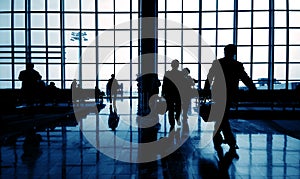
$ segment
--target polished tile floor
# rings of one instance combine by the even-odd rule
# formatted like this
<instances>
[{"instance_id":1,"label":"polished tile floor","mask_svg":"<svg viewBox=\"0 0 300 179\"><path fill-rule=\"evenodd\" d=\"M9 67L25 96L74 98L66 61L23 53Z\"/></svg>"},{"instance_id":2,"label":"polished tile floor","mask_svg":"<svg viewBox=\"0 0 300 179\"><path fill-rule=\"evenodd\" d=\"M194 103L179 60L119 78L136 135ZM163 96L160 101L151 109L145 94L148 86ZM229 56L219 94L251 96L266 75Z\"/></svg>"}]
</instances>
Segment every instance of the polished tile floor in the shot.
<instances>
[{"instance_id":1,"label":"polished tile floor","mask_svg":"<svg viewBox=\"0 0 300 179\"><path fill-rule=\"evenodd\" d=\"M98 114L92 113L80 120L76 127L56 127L52 132L39 132L42 138L40 146L29 148L30 154L23 147L24 137L18 138L16 145L2 146L0 152L0 178L103 178L231 178L291 178L300 179L300 140L279 132L274 127L271 121L235 119L231 121L240 149L236 150L240 158L234 158L227 152L228 146L223 144L224 157L220 159L214 150L211 142L213 123L203 123L192 109L189 113L188 123L181 126L175 126L174 130L169 133L169 126L165 115L159 115L159 125L156 125L152 131L138 130L137 126L139 118L135 115L136 111L137 100L117 101L117 107L120 120L115 132L108 127L109 107L107 106ZM138 142L144 135L149 136L150 144L142 145Z\"/></svg>"}]
</instances>

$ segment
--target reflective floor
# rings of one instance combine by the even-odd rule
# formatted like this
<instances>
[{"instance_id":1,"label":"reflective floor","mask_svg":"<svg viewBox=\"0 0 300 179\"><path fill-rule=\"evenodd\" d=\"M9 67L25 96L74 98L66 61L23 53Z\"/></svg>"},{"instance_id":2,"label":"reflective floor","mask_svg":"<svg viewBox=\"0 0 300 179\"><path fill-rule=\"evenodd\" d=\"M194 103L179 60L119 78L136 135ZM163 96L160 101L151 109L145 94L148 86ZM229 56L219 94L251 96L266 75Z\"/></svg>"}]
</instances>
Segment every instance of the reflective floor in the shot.
<instances>
[{"instance_id":1,"label":"reflective floor","mask_svg":"<svg viewBox=\"0 0 300 179\"><path fill-rule=\"evenodd\" d=\"M190 110L188 122L176 127L172 132L165 115L159 115L159 125L155 125L151 130L138 130L137 126L141 120L136 115L137 100L117 101L117 112L120 118L117 128L114 132L108 125L110 110L108 105L98 114L92 113L82 119L78 119L79 123L76 127L57 127L49 132L40 132L42 139L39 146L23 147L24 137L18 138L16 145L8 146L2 146L0 152L1 161L0 166L0 178L217 178L300 178L300 140L283 133L275 127L271 121L235 119L230 122L235 133L239 147L237 151L239 158L234 158L228 151L228 145L223 145L223 157L219 158L213 147L211 139L213 132L213 123L203 123L195 111ZM138 143L143 137L144 143Z\"/></svg>"}]
</instances>

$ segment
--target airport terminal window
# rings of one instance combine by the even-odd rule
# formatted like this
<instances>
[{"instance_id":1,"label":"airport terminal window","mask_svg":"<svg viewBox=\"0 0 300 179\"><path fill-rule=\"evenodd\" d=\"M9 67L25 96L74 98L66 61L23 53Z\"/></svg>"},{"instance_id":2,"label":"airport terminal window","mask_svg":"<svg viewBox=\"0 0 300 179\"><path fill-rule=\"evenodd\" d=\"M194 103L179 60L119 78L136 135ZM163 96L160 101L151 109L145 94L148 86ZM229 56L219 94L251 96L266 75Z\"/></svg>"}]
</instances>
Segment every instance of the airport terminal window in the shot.
<instances>
[{"instance_id":1,"label":"airport terminal window","mask_svg":"<svg viewBox=\"0 0 300 179\"><path fill-rule=\"evenodd\" d=\"M97 75L99 80L99 85L104 91L106 82L109 78L111 73L117 73L124 68L124 64L131 63L128 68L132 71L119 81L124 84L124 89L130 89L130 81L135 84L136 75L138 66L137 56L138 54L137 27L125 22L138 18L138 0L109 0L100 1L78 0L48 0L44 1L34 0L1 0L0 5L0 70L0 88L21 88L17 73L25 67L26 58L30 57L32 62L37 63L36 67L40 72L46 82L54 81L62 88L69 88L72 78L79 78L82 82L82 88L94 88ZM158 60L159 78L162 79L164 71L170 68L169 62L174 58L180 59L182 67L190 67L193 78L201 79L201 88L208 72L202 70L207 69L214 59L223 57L223 47L230 42L238 45L238 59L245 64L245 69L256 83L260 78L271 78L281 83L273 83L273 89L292 89L295 83L300 82L299 68L300 62L300 27L298 21L300 17L300 6L297 0L232 0L228 1L214 0L159 0L158 6L160 22L158 31L159 43L158 51L159 55ZM201 34L202 41L197 39L191 41L187 36L191 33ZM96 40L98 36L106 34L112 40L104 41ZM208 49L212 54L204 54ZM172 20L177 23L167 23ZM201 65L197 64L200 58ZM269 73L272 69L275 74ZM177 43L172 42L172 37ZM88 70L89 74L85 74Z\"/></svg>"}]
</instances>

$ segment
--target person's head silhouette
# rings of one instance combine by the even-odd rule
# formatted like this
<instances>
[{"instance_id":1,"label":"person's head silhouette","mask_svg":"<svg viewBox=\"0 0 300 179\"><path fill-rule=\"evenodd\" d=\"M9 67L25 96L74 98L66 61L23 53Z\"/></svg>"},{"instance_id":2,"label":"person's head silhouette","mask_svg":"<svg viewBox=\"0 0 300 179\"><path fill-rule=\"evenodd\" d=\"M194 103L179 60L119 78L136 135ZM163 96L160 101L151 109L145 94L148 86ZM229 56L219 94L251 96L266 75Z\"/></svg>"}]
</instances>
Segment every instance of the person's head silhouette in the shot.
<instances>
[{"instance_id":1,"label":"person's head silhouette","mask_svg":"<svg viewBox=\"0 0 300 179\"><path fill-rule=\"evenodd\" d=\"M28 70L32 70L34 68L34 64L32 63L26 63L26 69Z\"/></svg>"},{"instance_id":2,"label":"person's head silhouette","mask_svg":"<svg viewBox=\"0 0 300 179\"><path fill-rule=\"evenodd\" d=\"M111 74L111 78L114 79L115 78L115 74Z\"/></svg>"},{"instance_id":3,"label":"person's head silhouette","mask_svg":"<svg viewBox=\"0 0 300 179\"><path fill-rule=\"evenodd\" d=\"M179 67L179 61L176 59L172 61L171 64L172 69L178 69Z\"/></svg>"},{"instance_id":4,"label":"person's head silhouette","mask_svg":"<svg viewBox=\"0 0 300 179\"><path fill-rule=\"evenodd\" d=\"M232 58L237 54L237 46L233 44L229 44L225 46L224 51L225 57Z\"/></svg>"}]
</instances>

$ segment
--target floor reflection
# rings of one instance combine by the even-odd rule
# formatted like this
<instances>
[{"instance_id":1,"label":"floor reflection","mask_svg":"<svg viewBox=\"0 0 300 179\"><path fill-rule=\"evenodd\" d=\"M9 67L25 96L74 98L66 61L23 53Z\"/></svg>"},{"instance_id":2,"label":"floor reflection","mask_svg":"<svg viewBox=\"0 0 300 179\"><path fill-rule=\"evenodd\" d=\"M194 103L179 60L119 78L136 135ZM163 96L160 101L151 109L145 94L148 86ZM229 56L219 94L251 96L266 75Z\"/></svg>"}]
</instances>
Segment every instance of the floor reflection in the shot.
<instances>
[{"instance_id":1,"label":"floor reflection","mask_svg":"<svg viewBox=\"0 0 300 179\"><path fill-rule=\"evenodd\" d=\"M160 115L157 120L158 126L151 131L140 131L136 122L135 109L121 107L129 102L125 100L117 107L120 120L115 132L111 130L108 125L110 110L108 106L96 114L91 114L81 120L77 126L63 127L57 127L48 133L47 131L38 133L43 139L38 147L40 154L33 162L23 162L22 157L27 149L23 148L24 137L18 138L15 145L1 146L0 153L0 178L19 178L23 177L38 178L212 178L216 177L223 178L299 178L300 174L300 140L295 138L282 134L268 126L268 130L262 130L261 122L238 120L233 122L233 126L239 128L236 132L236 136L240 149L238 149L239 159L233 158L225 144L223 147L223 158L214 151L211 139L213 125L201 121L196 114L192 112L189 117L188 122L176 127L173 131L169 132L169 126L164 115ZM154 141L159 144L154 147L144 149L135 144L141 140ZM136 162L139 157L149 156L149 150L151 150L150 156L157 160L141 163ZM110 157L97 149L102 148L111 153ZM251 130L246 129L243 125L250 126ZM134 99L132 106L136 106Z\"/></svg>"}]
</instances>

